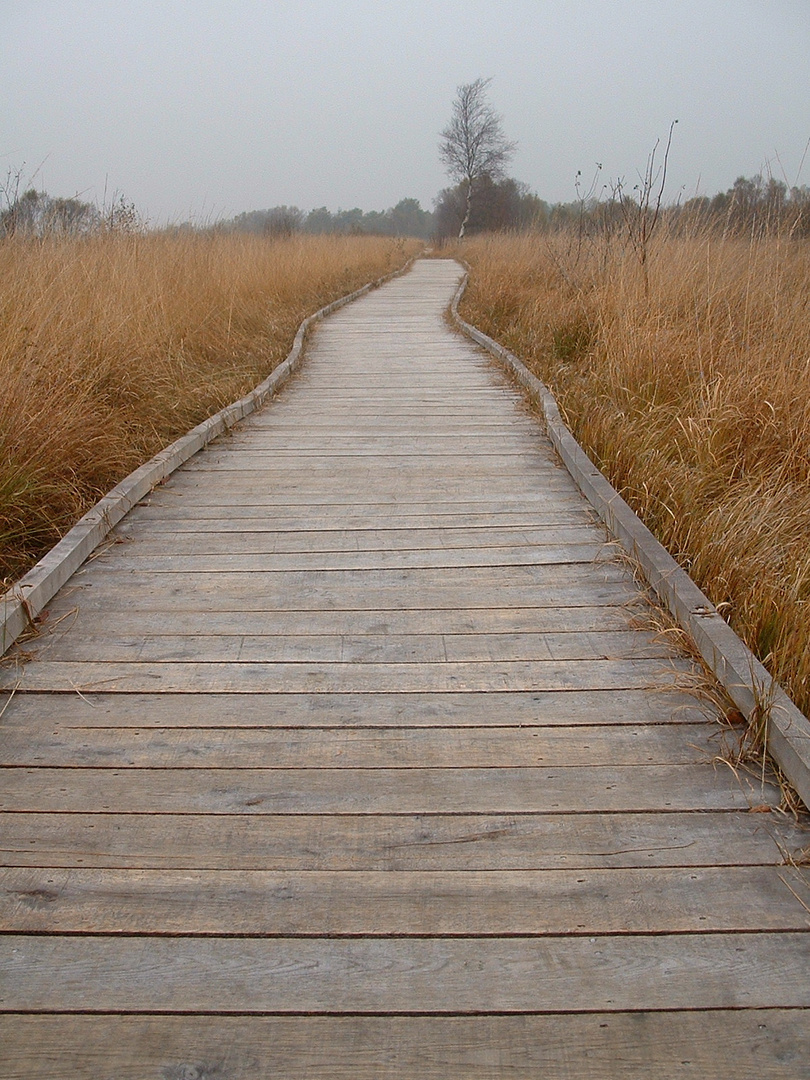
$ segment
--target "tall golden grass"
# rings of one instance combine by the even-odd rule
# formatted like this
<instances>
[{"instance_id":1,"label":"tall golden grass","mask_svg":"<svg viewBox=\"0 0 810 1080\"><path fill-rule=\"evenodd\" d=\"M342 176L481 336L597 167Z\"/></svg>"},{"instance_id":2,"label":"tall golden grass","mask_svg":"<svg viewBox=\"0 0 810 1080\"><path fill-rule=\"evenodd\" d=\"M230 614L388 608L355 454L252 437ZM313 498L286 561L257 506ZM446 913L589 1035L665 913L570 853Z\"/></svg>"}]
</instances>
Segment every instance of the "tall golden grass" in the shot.
<instances>
[{"instance_id":1,"label":"tall golden grass","mask_svg":"<svg viewBox=\"0 0 810 1080\"><path fill-rule=\"evenodd\" d=\"M8 238L0 242L0 571L6 583L23 572L110 487L169 442L256 385L286 356L300 321L319 307L403 264L419 243L372 237L295 237L287 239L178 232L142 235L108 233L84 238Z\"/></svg>"},{"instance_id":2,"label":"tall golden grass","mask_svg":"<svg viewBox=\"0 0 810 1080\"><path fill-rule=\"evenodd\" d=\"M622 234L590 239L575 234L494 236L467 241L463 253L473 270L462 308L464 316L516 353L552 388L572 429L605 473L660 540L690 573L805 712L810 709L810 242L777 236L750 240L702 231L686 236L661 231L652 247L646 275Z\"/></svg>"}]
</instances>

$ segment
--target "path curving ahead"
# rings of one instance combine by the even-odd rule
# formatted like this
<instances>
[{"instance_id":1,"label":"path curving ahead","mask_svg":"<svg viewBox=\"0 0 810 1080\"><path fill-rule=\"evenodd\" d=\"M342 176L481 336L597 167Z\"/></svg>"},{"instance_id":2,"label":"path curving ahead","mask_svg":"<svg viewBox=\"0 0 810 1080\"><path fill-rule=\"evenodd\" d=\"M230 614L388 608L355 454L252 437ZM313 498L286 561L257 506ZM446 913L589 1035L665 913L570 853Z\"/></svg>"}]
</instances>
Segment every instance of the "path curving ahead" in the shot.
<instances>
[{"instance_id":1,"label":"path curving ahead","mask_svg":"<svg viewBox=\"0 0 810 1080\"><path fill-rule=\"evenodd\" d=\"M484 355L449 329L442 317L462 273L457 263L435 259L331 316L315 331L302 369L274 403L194 457L122 521L109 545L72 578L50 606L46 629L2 665L0 943L0 1077L234 1080L276 1077L427 1080L810 1077L810 891L806 872L782 862L808 838L775 813L776 792L722 764L722 732L688 688L701 680L655 631L634 580L512 388Z\"/></svg>"}]
</instances>

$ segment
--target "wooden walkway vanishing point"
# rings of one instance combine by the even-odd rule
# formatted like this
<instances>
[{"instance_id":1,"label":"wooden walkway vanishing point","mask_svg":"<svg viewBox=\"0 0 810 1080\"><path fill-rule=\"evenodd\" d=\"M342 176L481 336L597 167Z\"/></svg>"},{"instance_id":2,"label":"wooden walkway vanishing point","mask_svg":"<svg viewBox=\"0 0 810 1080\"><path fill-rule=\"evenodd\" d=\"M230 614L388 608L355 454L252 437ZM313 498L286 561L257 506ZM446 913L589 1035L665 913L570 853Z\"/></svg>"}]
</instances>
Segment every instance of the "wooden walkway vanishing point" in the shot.
<instances>
[{"instance_id":1,"label":"wooden walkway vanishing point","mask_svg":"<svg viewBox=\"0 0 810 1080\"><path fill-rule=\"evenodd\" d=\"M784 861L808 836L776 811L774 790L722 763L723 732L695 697L676 687L698 677L645 623L645 601L541 432L499 369L442 320L462 271L454 261L428 261L328 318L313 335L303 367L275 402L192 459L123 520L110 544L80 570L50 605L47 630L3 663L1 953L0 1077L57 1080L228 1080L317 1078L417 1080L810 1077L810 889L805 871Z\"/></svg>"}]
</instances>

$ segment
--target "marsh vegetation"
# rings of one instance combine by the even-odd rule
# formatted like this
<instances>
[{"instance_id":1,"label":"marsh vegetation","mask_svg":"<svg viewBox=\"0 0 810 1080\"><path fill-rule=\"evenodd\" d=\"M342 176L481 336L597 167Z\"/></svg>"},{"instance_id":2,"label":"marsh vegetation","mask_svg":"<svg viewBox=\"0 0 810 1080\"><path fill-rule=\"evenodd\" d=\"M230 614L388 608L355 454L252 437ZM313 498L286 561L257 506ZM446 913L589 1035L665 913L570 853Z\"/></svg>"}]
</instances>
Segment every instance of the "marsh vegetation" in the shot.
<instances>
[{"instance_id":1,"label":"marsh vegetation","mask_svg":"<svg viewBox=\"0 0 810 1080\"><path fill-rule=\"evenodd\" d=\"M39 238L23 231L5 237L0 244L0 559L0 574L7 582L23 573L107 490L168 443L260 382L286 356L301 320L325 304L403 264L420 243L379 237L318 236L266 237L180 230L160 233L104 230L84 235L50 233Z\"/></svg>"},{"instance_id":2,"label":"marsh vegetation","mask_svg":"<svg viewBox=\"0 0 810 1080\"><path fill-rule=\"evenodd\" d=\"M779 229L746 233L705 224L685 229L682 221L662 224L643 266L626 232L607 228L584 234L575 225L543 234L481 236L465 241L463 254L473 269L462 314L522 358L552 388L569 423L583 445L649 527L688 571L806 713L810 707L810 243Z\"/></svg>"}]
</instances>

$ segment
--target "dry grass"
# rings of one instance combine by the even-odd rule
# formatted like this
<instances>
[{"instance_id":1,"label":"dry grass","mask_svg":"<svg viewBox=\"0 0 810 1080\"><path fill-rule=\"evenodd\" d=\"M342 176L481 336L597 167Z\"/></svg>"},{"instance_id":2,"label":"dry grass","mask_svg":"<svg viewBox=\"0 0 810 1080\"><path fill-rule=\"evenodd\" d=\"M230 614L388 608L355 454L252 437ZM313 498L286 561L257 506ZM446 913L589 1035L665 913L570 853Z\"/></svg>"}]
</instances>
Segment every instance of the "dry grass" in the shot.
<instances>
[{"instance_id":1,"label":"dry grass","mask_svg":"<svg viewBox=\"0 0 810 1080\"><path fill-rule=\"evenodd\" d=\"M301 237L282 239L177 233L145 235L108 234L82 239L27 240L11 238L0 242L0 539L0 573L7 582L27 569L86 509L120 479L169 442L258 383L287 355L300 320L326 303L404 263L419 243L369 237Z\"/></svg>"},{"instance_id":2,"label":"dry grass","mask_svg":"<svg viewBox=\"0 0 810 1080\"><path fill-rule=\"evenodd\" d=\"M492 237L469 240L462 251L474 271L462 308L464 316L514 351L552 388L579 439L650 528L687 569L804 711L810 709L810 242L777 237L751 241L702 233L688 237L660 234L650 260L648 295L638 262L619 235L580 242L575 235Z\"/></svg>"}]
</instances>

